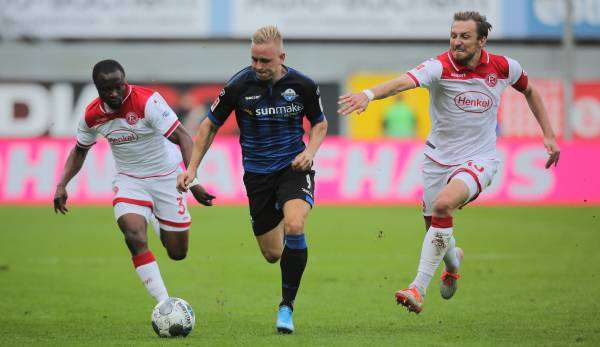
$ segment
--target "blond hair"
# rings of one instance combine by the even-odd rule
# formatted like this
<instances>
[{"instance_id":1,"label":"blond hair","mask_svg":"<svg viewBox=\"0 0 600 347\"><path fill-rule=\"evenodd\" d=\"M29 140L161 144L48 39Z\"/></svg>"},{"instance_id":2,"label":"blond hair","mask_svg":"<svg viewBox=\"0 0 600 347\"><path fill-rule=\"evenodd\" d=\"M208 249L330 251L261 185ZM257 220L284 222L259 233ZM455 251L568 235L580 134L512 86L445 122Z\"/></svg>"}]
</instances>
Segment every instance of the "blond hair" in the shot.
<instances>
[{"instance_id":1,"label":"blond hair","mask_svg":"<svg viewBox=\"0 0 600 347\"><path fill-rule=\"evenodd\" d=\"M273 25L269 25L260 28L255 31L252 37L252 44L264 44L268 43L273 42L279 45L283 50L283 39L281 34L277 27Z\"/></svg>"}]
</instances>

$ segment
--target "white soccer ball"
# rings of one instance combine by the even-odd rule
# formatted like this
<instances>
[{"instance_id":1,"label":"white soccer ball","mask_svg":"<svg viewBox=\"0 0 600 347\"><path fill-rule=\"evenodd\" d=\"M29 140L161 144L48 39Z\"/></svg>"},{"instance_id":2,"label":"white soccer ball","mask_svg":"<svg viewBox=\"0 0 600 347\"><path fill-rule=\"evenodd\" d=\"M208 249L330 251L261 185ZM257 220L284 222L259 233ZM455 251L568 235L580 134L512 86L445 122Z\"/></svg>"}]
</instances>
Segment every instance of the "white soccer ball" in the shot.
<instances>
[{"instance_id":1,"label":"white soccer ball","mask_svg":"<svg viewBox=\"0 0 600 347\"><path fill-rule=\"evenodd\" d=\"M185 337L191 332L195 324L195 316L191 306L184 300L176 297L171 297L162 301L155 306L152 312L152 326L155 332L161 337Z\"/></svg>"}]
</instances>

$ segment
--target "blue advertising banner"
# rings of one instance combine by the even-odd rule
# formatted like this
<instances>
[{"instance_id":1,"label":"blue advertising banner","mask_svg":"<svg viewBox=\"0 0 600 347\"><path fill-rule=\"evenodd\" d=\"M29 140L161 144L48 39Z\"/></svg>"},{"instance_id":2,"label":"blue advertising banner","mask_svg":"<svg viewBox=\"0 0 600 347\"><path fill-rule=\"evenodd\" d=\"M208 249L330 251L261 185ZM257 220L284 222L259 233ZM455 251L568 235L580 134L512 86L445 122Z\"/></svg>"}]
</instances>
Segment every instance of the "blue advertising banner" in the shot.
<instances>
[{"instance_id":1,"label":"blue advertising banner","mask_svg":"<svg viewBox=\"0 0 600 347\"><path fill-rule=\"evenodd\" d=\"M561 38L563 31L563 27L566 10L566 4L564 0L506 0L502 2L502 38ZM600 39L600 0L573 0L574 27L574 31L576 38L584 39L596 38Z\"/></svg>"}]
</instances>

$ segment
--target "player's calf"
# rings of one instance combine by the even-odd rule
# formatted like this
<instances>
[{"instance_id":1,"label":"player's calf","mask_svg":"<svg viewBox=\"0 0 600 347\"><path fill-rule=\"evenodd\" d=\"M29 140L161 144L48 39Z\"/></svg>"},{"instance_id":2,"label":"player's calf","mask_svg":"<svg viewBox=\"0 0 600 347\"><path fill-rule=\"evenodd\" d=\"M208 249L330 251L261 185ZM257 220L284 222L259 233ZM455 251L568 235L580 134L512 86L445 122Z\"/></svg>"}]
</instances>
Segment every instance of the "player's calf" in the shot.
<instances>
[{"instance_id":1,"label":"player's calf","mask_svg":"<svg viewBox=\"0 0 600 347\"><path fill-rule=\"evenodd\" d=\"M163 229L161 232L161 241L166 250L168 255L170 259L177 261L185 259L187 255L188 248L189 230L181 231L168 231Z\"/></svg>"}]
</instances>

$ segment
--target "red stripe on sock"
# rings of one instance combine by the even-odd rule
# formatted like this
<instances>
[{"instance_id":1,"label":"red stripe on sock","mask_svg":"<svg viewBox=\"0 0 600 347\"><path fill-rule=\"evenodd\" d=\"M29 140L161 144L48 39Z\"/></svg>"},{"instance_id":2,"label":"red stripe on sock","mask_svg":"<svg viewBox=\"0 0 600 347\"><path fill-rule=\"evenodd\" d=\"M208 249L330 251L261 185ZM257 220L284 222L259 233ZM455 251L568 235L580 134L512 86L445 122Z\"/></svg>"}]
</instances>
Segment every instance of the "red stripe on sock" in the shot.
<instances>
[{"instance_id":1,"label":"red stripe on sock","mask_svg":"<svg viewBox=\"0 0 600 347\"><path fill-rule=\"evenodd\" d=\"M136 268L140 266L148 264L155 261L155 259L153 253L149 250L131 257L135 268Z\"/></svg>"},{"instance_id":2,"label":"red stripe on sock","mask_svg":"<svg viewBox=\"0 0 600 347\"><path fill-rule=\"evenodd\" d=\"M451 217L437 217L433 216L431 221L431 225L432 227L441 228L451 228L453 225L453 218Z\"/></svg>"}]
</instances>

